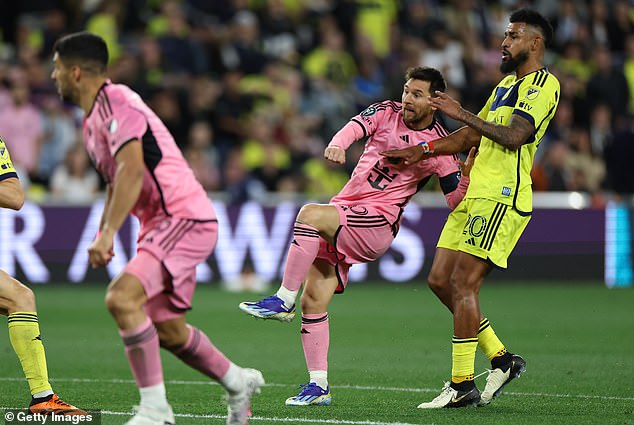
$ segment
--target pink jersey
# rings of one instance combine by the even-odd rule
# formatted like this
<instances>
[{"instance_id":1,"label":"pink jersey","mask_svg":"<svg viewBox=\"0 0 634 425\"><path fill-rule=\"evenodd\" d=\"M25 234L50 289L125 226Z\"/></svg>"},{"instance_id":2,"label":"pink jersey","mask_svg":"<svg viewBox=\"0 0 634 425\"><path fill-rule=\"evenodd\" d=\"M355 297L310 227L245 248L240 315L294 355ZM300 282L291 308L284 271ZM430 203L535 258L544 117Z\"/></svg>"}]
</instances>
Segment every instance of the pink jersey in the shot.
<instances>
[{"instance_id":1,"label":"pink jersey","mask_svg":"<svg viewBox=\"0 0 634 425\"><path fill-rule=\"evenodd\" d=\"M399 221L404 207L415 193L435 174L439 177L442 189L452 209L464 196L465 187L457 201L451 199L460 182L461 173L455 156L437 156L426 159L410 166L396 165L389 162L380 152L412 146L424 141L431 141L447 135L447 131L435 118L428 128L421 130L412 130L403 123L401 102L385 101L372 105L356 116L339 132L335 135L329 145L347 149L354 141L353 135L368 136L364 151L348 182L337 195L331 199L330 203L350 205L361 204L370 205L382 212L392 225ZM360 126L362 133L357 131Z\"/></svg>"},{"instance_id":2,"label":"pink jersey","mask_svg":"<svg viewBox=\"0 0 634 425\"><path fill-rule=\"evenodd\" d=\"M143 101L138 94L125 85L113 84L107 80L98 93L92 108L84 120L83 129L84 142L89 155L102 177L109 183L113 183L117 167L115 157L118 151L128 142L137 139L142 143L144 161L146 167L142 189L138 199L131 212L141 221L143 234L145 225L168 216L201 221L216 220L216 215L211 201L191 170L169 131L158 117Z\"/></svg>"}]
</instances>

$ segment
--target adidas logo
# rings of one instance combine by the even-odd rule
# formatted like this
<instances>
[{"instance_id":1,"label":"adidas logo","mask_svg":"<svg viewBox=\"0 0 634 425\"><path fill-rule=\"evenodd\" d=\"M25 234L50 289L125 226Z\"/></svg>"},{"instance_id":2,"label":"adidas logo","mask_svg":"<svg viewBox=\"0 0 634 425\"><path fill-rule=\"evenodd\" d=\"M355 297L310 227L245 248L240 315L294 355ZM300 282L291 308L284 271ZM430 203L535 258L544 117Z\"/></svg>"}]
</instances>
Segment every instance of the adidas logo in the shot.
<instances>
[{"instance_id":1,"label":"adidas logo","mask_svg":"<svg viewBox=\"0 0 634 425\"><path fill-rule=\"evenodd\" d=\"M36 336L36 337L31 340L33 341L37 341L35 340L42 341L42 339L41 335L40 335Z\"/></svg>"},{"instance_id":2,"label":"adidas logo","mask_svg":"<svg viewBox=\"0 0 634 425\"><path fill-rule=\"evenodd\" d=\"M304 328L302 328L300 332L302 334L309 334L311 333Z\"/></svg>"},{"instance_id":3,"label":"adidas logo","mask_svg":"<svg viewBox=\"0 0 634 425\"><path fill-rule=\"evenodd\" d=\"M300 245L294 238L293 241L291 243L295 245L300 246Z\"/></svg>"},{"instance_id":4,"label":"adidas logo","mask_svg":"<svg viewBox=\"0 0 634 425\"><path fill-rule=\"evenodd\" d=\"M473 238L470 238L470 239L465 242L470 245L475 246L475 238L471 237Z\"/></svg>"}]
</instances>

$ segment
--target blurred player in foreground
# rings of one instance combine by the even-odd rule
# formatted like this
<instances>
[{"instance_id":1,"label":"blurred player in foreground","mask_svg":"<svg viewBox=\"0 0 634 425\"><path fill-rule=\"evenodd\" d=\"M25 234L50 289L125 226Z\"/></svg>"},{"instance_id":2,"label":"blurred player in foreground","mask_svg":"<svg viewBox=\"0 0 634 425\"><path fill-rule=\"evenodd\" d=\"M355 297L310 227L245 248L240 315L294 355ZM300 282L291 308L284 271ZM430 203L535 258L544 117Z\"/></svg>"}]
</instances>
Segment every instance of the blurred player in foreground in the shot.
<instances>
[{"instance_id":1,"label":"blurred player in foreground","mask_svg":"<svg viewBox=\"0 0 634 425\"><path fill-rule=\"evenodd\" d=\"M48 373L45 352L39 327L34 293L27 287L0 269L0 313L8 317L9 337L14 350L19 359L30 389L32 396L29 408L31 413L66 415L86 415L86 412L71 405L59 399L53 391L48 379ZM0 208L9 208L18 211L24 204L24 194L20 185L16 171L12 163L9 152L4 142L0 137Z\"/></svg>"},{"instance_id":2,"label":"blurred player in foreground","mask_svg":"<svg viewBox=\"0 0 634 425\"><path fill-rule=\"evenodd\" d=\"M474 149L464 164L454 156L440 156L412 167L404 167L400 160L394 161L379 155L381 151L425 143L445 136L449 133L434 116L435 109L428 100L431 94L444 91L446 86L442 73L432 68L417 67L407 70L401 103L387 100L372 105L350 120L333 138L325 150L324 156L328 160L341 164L345 163L345 151L355 141L368 136L364 151L347 184L327 205L307 204L301 208L294 225L294 238L290 246L281 287L275 295L256 302L244 302L239 305L242 310L255 317L285 321L291 321L295 314L295 300L303 281L304 287L301 299L302 318L301 337L310 380L297 395L286 400L287 405L297 406L330 404L331 400L327 374L327 359L329 344L329 329L327 308L334 293L342 293L347 284L349 267L356 263L366 263L378 259L388 250L399 229L404 208L412 197L433 175L437 175L449 206L453 208L462 200L468 185L468 176L475 153ZM464 174L461 179L461 166Z\"/></svg>"},{"instance_id":3,"label":"blurred player in foreground","mask_svg":"<svg viewBox=\"0 0 634 425\"><path fill-rule=\"evenodd\" d=\"M477 116L463 109L459 103L443 92L429 98L430 104L450 117L467 125L442 139L397 151L384 152L385 157L400 160L407 164L417 165L441 155L459 152L479 146L478 159L471 173L471 183L464 200L449 216L437 244L438 248L428 280L431 288L443 303L453 312L454 326L451 380L434 400L418 405L424 409L489 404L511 380L521 375L527 364L521 356L510 353L495 334L488 320L481 315L479 304L479 290L485 278L494 267L505 269L510 254L528 223L532 213L531 169L535 152L558 105L560 86L557 78L543 66L545 49L554 34L552 28L546 19L535 11L524 9L512 13L501 48L502 54L501 71L507 75L497 86ZM482 394L474 384L474 363L477 346L484 351L492 365Z\"/></svg>"},{"instance_id":4,"label":"blurred player in foreground","mask_svg":"<svg viewBox=\"0 0 634 425\"><path fill-rule=\"evenodd\" d=\"M227 392L228 415L227 425L244 425L247 421L251 396L265 383L258 370L238 367L213 345L202 331L186 323L185 313L189 310L196 283L195 268L211 254L217 240L217 221L213 205L184 159L172 136L162 122L137 94L125 85L113 84L106 76L108 53L104 39L89 33L76 33L60 38L54 46L54 69L52 75L62 98L78 105L85 111L83 128L84 144L95 166L107 183L106 201L98 235L89 248L89 260L92 267L105 266L113 257L113 238L130 212L137 217L141 225L136 256L130 260L123 272L112 281L107 289L106 304L118 327L132 371L139 389L141 402L128 425L162 425L174 423L174 416L166 397L159 347L166 348L188 365L220 383Z\"/></svg>"}]
</instances>

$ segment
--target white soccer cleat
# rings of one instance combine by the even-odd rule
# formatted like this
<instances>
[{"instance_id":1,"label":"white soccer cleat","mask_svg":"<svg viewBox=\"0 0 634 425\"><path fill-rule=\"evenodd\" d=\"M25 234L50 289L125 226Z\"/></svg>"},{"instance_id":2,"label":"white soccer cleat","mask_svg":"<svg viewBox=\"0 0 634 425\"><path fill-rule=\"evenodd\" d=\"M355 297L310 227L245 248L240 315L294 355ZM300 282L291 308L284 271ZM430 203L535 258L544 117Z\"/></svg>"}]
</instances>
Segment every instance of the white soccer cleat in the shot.
<instances>
[{"instance_id":1,"label":"white soccer cleat","mask_svg":"<svg viewBox=\"0 0 634 425\"><path fill-rule=\"evenodd\" d=\"M424 409L455 408L464 407L477 404L480 399L480 391L475 387L468 391L461 391L454 389L450 386L450 382L445 382L444 386L439 395L431 401L422 403L417 406L417 408Z\"/></svg>"},{"instance_id":2,"label":"white soccer cleat","mask_svg":"<svg viewBox=\"0 0 634 425\"><path fill-rule=\"evenodd\" d=\"M323 389L313 382L308 382L310 383L300 385L300 391L298 395L289 398L284 402L288 406L321 406L330 405L332 400L329 388Z\"/></svg>"},{"instance_id":3,"label":"white soccer cleat","mask_svg":"<svg viewBox=\"0 0 634 425\"><path fill-rule=\"evenodd\" d=\"M130 420L125 423L125 425L174 425L175 421L172 409L169 405L166 410L153 408L146 406L135 406L133 409L134 415Z\"/></svg>"},{"instance_id":4,"label":"white soccer cleat","mask_svg":"<svg viewBox=\"0 0 634 425\"><path fill-rule=\"evenodd\" d=\"M478 405L483 406L487 405L501 393L503 389L509 382L515 378L519 378L522 372L526 371L526 362L520 355L513 354L510 362L506 364L504 368L506 371L500 368L488 370L489 374L486 379L486 385L481 395L481 399Z\"/></svg>"},{"instance_id":5,"label":"white soccer cleat","mask_svg":"<svg viewBox=\"0 0 634 425\"><path fill-rule=\"evenodd\" d=\"M244 388L241 392L232 395L230 394L227 395L227 402L228 412L226 425L247 425L249 416L251 415L250 409L251 399L254 394L260 392L260 388L265 382L261 372L255 369L243 368L242 372L245 383Z\"/></svg>"}]
</instances>

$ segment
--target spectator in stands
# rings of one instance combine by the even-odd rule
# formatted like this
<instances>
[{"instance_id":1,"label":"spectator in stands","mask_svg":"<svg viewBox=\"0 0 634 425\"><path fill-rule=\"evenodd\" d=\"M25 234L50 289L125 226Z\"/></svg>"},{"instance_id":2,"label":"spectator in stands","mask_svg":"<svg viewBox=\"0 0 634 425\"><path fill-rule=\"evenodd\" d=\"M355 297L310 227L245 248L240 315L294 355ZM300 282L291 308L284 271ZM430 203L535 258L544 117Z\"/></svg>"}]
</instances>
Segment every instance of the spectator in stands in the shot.
<instances>
[{"instance_id":1,"label":"spectator in stands","mask_svg":"<svg viewBox=\"0 0 634 425\"><path fill-rule=\"evenodd\" d=\"M43 123L41 114L37 107L31 103L29 99L30 89L25 74L16 68L10 77L9 85L12 102L0 111L0 127L3 133L3 137L12 154L13 163L19 173L22 172L30 177L36 176L37 171L40 145L44 136L43 131Z\"/></svg>"},{"instance_id":2,"label":"spectator in stands","mask_svg":"<svg viewBox=\"0 0 634 425\"><path fill-rule=\"evenodd\" d=\"M53 200L74 204L89 204L95 200L99 191L100 180L97 174L91 166L88 157L82 144L76 143L70 147L66 153L64 162L56 167L52 174L50 182L51 196Z\"/></svg>"},{"instance_id":3,"label":"spectator in stands","mask_svg":"<svg viewBox=\"0 0 634 425\"><path fill-rule=\"evenodd\" d=\"M73 143L77 140L78 134L78 130L69 111L64 106L58 98L50 97L45 100L42 107L43 127L43 139L39 153L38 164L37 179L43 183L48 184L50 177L57 166L63 163L67 151Z\"/></svg>"},{"instance_id":4,"label":"spectator in stands","mask_svg":"<svg viewBox=\"0 0 634 425\"><path fill-rule=\"evenodd\" d=\"M609 106L614 119L627 113L628 104L630 100L629 95L629 87L621 69L614 67L613 60L610 51L606 46L600 45L595 48L593 55L596 71L587 83L586 90L586 99L593 104L600 103L604 103Z\"/></svg>"},{"instance_id":5,"label":"spectator in stands","mask_svg":"<svg viewBox=\"0 0 634 425\"><path fill-rule=\"evenodd\" d=\"M207 121L195 121L190 128L188 144L184 151L184 155L195 176L206 191L217 191L221 189L220 175L218 167L217 155L213 145L213 129Z\"/></svg>"}]
</instances>

